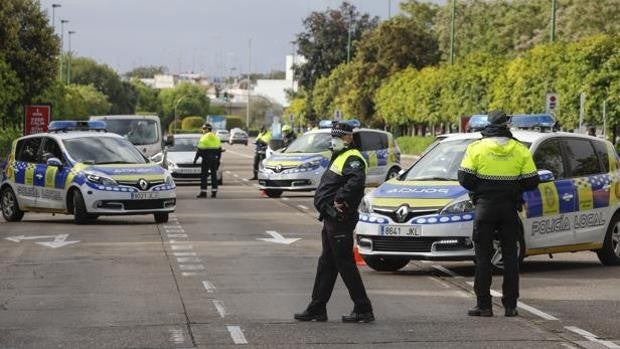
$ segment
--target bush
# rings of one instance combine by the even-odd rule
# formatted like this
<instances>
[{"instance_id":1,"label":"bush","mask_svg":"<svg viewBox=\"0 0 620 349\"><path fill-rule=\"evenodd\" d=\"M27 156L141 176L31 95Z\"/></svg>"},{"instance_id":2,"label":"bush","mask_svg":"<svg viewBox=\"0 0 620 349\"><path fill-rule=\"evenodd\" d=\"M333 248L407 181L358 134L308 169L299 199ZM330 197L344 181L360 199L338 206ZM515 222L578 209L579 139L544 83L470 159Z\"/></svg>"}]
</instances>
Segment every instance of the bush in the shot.
<instances>
[{"instance_id":1,"label":"bush","mask_svg":"<svg viewBox=\"0 0 620 349\"><path fill-rule=\"evenodd\" d=\"M18 138L22 136L22 130L14 128L8 128L0 130L0 162L4 161L8 154L13 141Z\"/></svg>"},{"instance_id":2,"label":"bush","mask_svg":"<svg viewBox=\"0 0 620 349\"><path fill-rule=\"evenodd\" d=\"M182 119L181 125L181 129L184 130L189 130L200 129L204 123L205 122L204 118L203 118L199 116L187 116Z\"/></svg>"},{"instance_id":3,"label":"bush","mask_svg":"<svg viewBox=\"0 0 620 349\"><path fill-rule=\"evenodd\" d=\"M227 128L228 130L232 130L234 128L243 128L245 124L245 120L237 116L232 116L228 115L230 116L226 116L227 124Z\"/></svg>"},{"instance_id":4,"label":"bush","mask_svg":"<svg viewBox=\"0 0 620 349\"><path fill-rule=\"evenodd\" d=\"M420 154L424 150L434 141L434 137L414 136L403 136L397 138L397 142L401 151L403 154L416 155Z\"/></svg>"}]
</instances>

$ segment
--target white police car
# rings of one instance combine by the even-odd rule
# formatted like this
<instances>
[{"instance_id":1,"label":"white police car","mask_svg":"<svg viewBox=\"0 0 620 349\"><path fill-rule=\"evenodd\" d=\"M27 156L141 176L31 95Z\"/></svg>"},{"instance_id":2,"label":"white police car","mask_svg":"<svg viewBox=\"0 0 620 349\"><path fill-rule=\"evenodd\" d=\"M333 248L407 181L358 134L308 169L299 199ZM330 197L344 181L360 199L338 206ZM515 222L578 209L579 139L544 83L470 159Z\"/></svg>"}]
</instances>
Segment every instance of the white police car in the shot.
<instances>
[{"instance_id":1,"label":"white police car","mask_svg":"<svg viewBox=\"0 0 620 349\"><path fill-rule=\"evenodd\" d=\"M77 121L53 121L49 127L49 132L22 137L13 142L10 154L5 164L0 170L0 208L6 221L20 221L25 212L38 212L74 214L76 223L85 223L103 215L126 215L153 214L157 223L167 222L169 214L174 211L176 203L175 183L169 173L160 166L147 160L130 142L115 134L105 132L105 123L100 121L81 122Z\"/></svg>"},{"instance_id":2,"label":"white police car","mask_svg":"<svg viewBox=\"0 0 620 349\"><path fill-rule=\"evenodd\" d=\"M555 132L543 133L527 131L512 131L515 137L530 148L541 177L541 183L537 189L524 193L525 208L521 213L522 231L519 250L520 258L534 255L581 251L595 251L604 265L620 265L620 161L611 143L597 138L570 133ZM479 133L449 135L436 143L410 168L400 176L387 182L367 195L360 207L360 220L356 229L359 252L371 268L383 271L391 271L403 268L411 259L469 260L474 258L474 246L471 238L474 218L474 209L467 192L457 181L457 172L467 146L481 137ZM501 268L501 253L497 247L492 263Z\"/></svg>"}]
</instances>

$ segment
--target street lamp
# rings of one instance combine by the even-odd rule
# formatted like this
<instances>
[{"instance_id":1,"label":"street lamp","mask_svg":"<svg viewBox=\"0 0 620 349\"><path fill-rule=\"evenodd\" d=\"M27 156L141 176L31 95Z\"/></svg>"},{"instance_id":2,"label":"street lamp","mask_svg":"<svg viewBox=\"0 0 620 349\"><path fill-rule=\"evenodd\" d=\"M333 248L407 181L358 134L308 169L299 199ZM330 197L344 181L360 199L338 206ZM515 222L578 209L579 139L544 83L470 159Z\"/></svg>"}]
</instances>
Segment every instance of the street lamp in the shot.
<instances>
[{"instance_id":1,"label":"street lamp","mask_svg":"<svg viewBox=\"0 0 620 349\"><path fill-rule=\"evenodd\" d=\"M69 21L67 20L61 19L61 41L60 60L59 79L62 83L62 73L63 63L64 43L64 24L69 23Z\"/></svg>"},{"instance_id":2,"label":"street lamp","mask_svg":"<svg viewBox=\"0 0 620 349\"><path fill-rule=\"evenodd\" d=\"M53 4L52 5L52 26L55 33L55 9L61 7L61 4L57 4L55 3Z\"/></svg>"},{"instance_id":3,"label":"street lamp","mask_svg":"<svg viewBox=\"0 0 620 349\"><path fill-rule=\"evenodd\" d=\"M71 84L71 71L72 55L71 40L71 36L77 32L75 31L68 31L68 57L67 76L67 84Z\"/></svg>"},{"instance_id":4,"label":"street lamp","mask_svg":"<svg viewBox=\"0 0 620 349\"><path fill-rule=\"evenodd\" d=\"M450 62L451 66L454 62L455 50L455 24L456 0L452 0L451 19L451 26L450 47Z\"/></svg>"},{"instance_id":5,"label":"street lamp","mask_svg":"<svg viewBox=\"0 0 620 349\"><path fill-rule=\"evenodd\" d=\"M557 6L557 2L556 0L552 0L552 10L551 29L551 41L552 43L555 42L556 30L556 16Z\"/></svg>"},{"instance_id":6,"label":"street lamp","mask_svg":"<svg viewBox=\"0 0 620 349\"><path fill-rule=\"evenodd\" d=\"M175 122L174 120L175 125L174 126L173 131L176 131L179 126L179 120L177 112L177 109L181 101L182 101L187 97L185 96L181 96L176 102L174 108L174 114Z\"/></svg>"}]
</instances>

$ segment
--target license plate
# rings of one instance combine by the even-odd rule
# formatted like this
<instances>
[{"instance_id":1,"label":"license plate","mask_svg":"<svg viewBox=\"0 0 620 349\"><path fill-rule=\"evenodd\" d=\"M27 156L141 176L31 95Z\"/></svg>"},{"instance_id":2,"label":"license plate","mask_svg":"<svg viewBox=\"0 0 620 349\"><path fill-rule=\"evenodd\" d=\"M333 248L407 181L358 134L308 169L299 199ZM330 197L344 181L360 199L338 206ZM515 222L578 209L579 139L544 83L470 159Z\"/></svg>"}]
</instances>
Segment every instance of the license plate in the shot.
<instances>
[{"instance_id":1,"label":"license plate","mask_svg":"<svg viewBox=\"0 0 620 349\"><path fill-rule=\"evenodd\" d=\"M417 225L407 226L402 226L386 225L381 227L382 235L387 236L421 236L421 227Z\"/></svg>"},{"instance_id":2,"label":"license plate","mask_svg":"<svg viewBox=\"0 0 620 349\"><path fill-rule=\"evenodd\" d=\"M201 172L201 168L178 168L180 169L175 170L176 173L185 174L200 174Z\"/></svg>"},{"instance_id":3,"label":"license plate","mask_svg":"<svg viewBox=\"0 0 620 349\"><path fill-rule=\"evenodd\" d=\"M134 200L144 200L159 199L159 193L153 192L140 192L136 193L131 193L131 198Z\"/></svg>"}]
</instances>

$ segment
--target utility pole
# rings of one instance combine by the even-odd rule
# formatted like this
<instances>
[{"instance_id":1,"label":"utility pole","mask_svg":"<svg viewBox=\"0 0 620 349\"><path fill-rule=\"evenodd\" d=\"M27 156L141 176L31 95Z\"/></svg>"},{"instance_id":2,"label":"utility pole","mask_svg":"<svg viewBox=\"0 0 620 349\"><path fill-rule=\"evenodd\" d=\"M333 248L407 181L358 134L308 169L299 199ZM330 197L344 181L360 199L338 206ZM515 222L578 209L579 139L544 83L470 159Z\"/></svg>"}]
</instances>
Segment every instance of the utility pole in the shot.
<instances>
[{"instance_id":1,"label":"utility pole","mask_svg":"<svg viewBox=\"0 0 620 349\"><path fill-rule=\"evenodd\" d=\"M64 24L68 23L70 21L62 19L61 20L61 39L60 44L61 42L60 56L60 60L59 77L59 81L62 82L63 78L62 70L63 68L63 64L64 44Z\"/></svg>"},{"instance_id":2,"label":"utility pole","mask_svg":"<svg viewBox=\"0 0 620 349\"><path fill-rule=\"evenodd\" d=\"M556 32L556 18L557 4L557 0L552 0L552 9L551 28L551 41L552 43L555 42Z\"/></svg>"},{"instance_id":3,"label":"utility pole","mask_svg":"<svg viewBox=\"0 0 620 349\"><path fill-rule=\"evenodd\" d=\"M61 4L57 4L55 3L53 4L52 5L52 26L55 33L55 9L61 7Z\"/></svg>"},{"instance_id":4,"label":"utility pole","mask_svg":"<svg viewBox=\"0 0 620 349\"><path fill-rule=\"evenodd\" d=\"M249 132L250 118L250 107L251 103L250 98L251 73L252 51L252 41L253 40L249 39L249 46L248 63L247 84L246 89L247 87L247 97L246 118L246 128Z\"/></svg>"},{"instance_id":5,"label":"utility pole","mask_svg":"<svg viewBox=\"0 0 620 349\"><path fill-rule=\"evenodd\" d=\"M450 65L454 64L455 48L455 14L456 0L452 0L451 21L451 26L450 47Z\"/></svg>"},{"instance_id":6,"label":"utility pole","mask_svg":"<svg viewBox=\"0 0 620 349\"><path fill-rule=\"evenodd\" d=\"M348 32L347 49L347 63L351 62L350 61L351 55L351 42L352 38L353 14L349 12Z\"/></svg>"},{"instance_id":7,"label":"utility pole","mask_svg":"<svg viewBox=\"0 0 620 349\"><path fill-rule=\"evenodd\" d=\"M71 38L73 34L76 34L76 31L70 31L72 30L68 31L68 55L67 74L67 84L71 84L71 71L72 57Z\"/></svg>"},{"instance_id":8,"label":"utility pole","mask_svg":"<svg viewBox=\"0 0 620 349\"><path fill-rule=\"evenodd\" d=\"M388 0L388 19L391 19L391 0Z\"/></svg>"}]
</instances>

